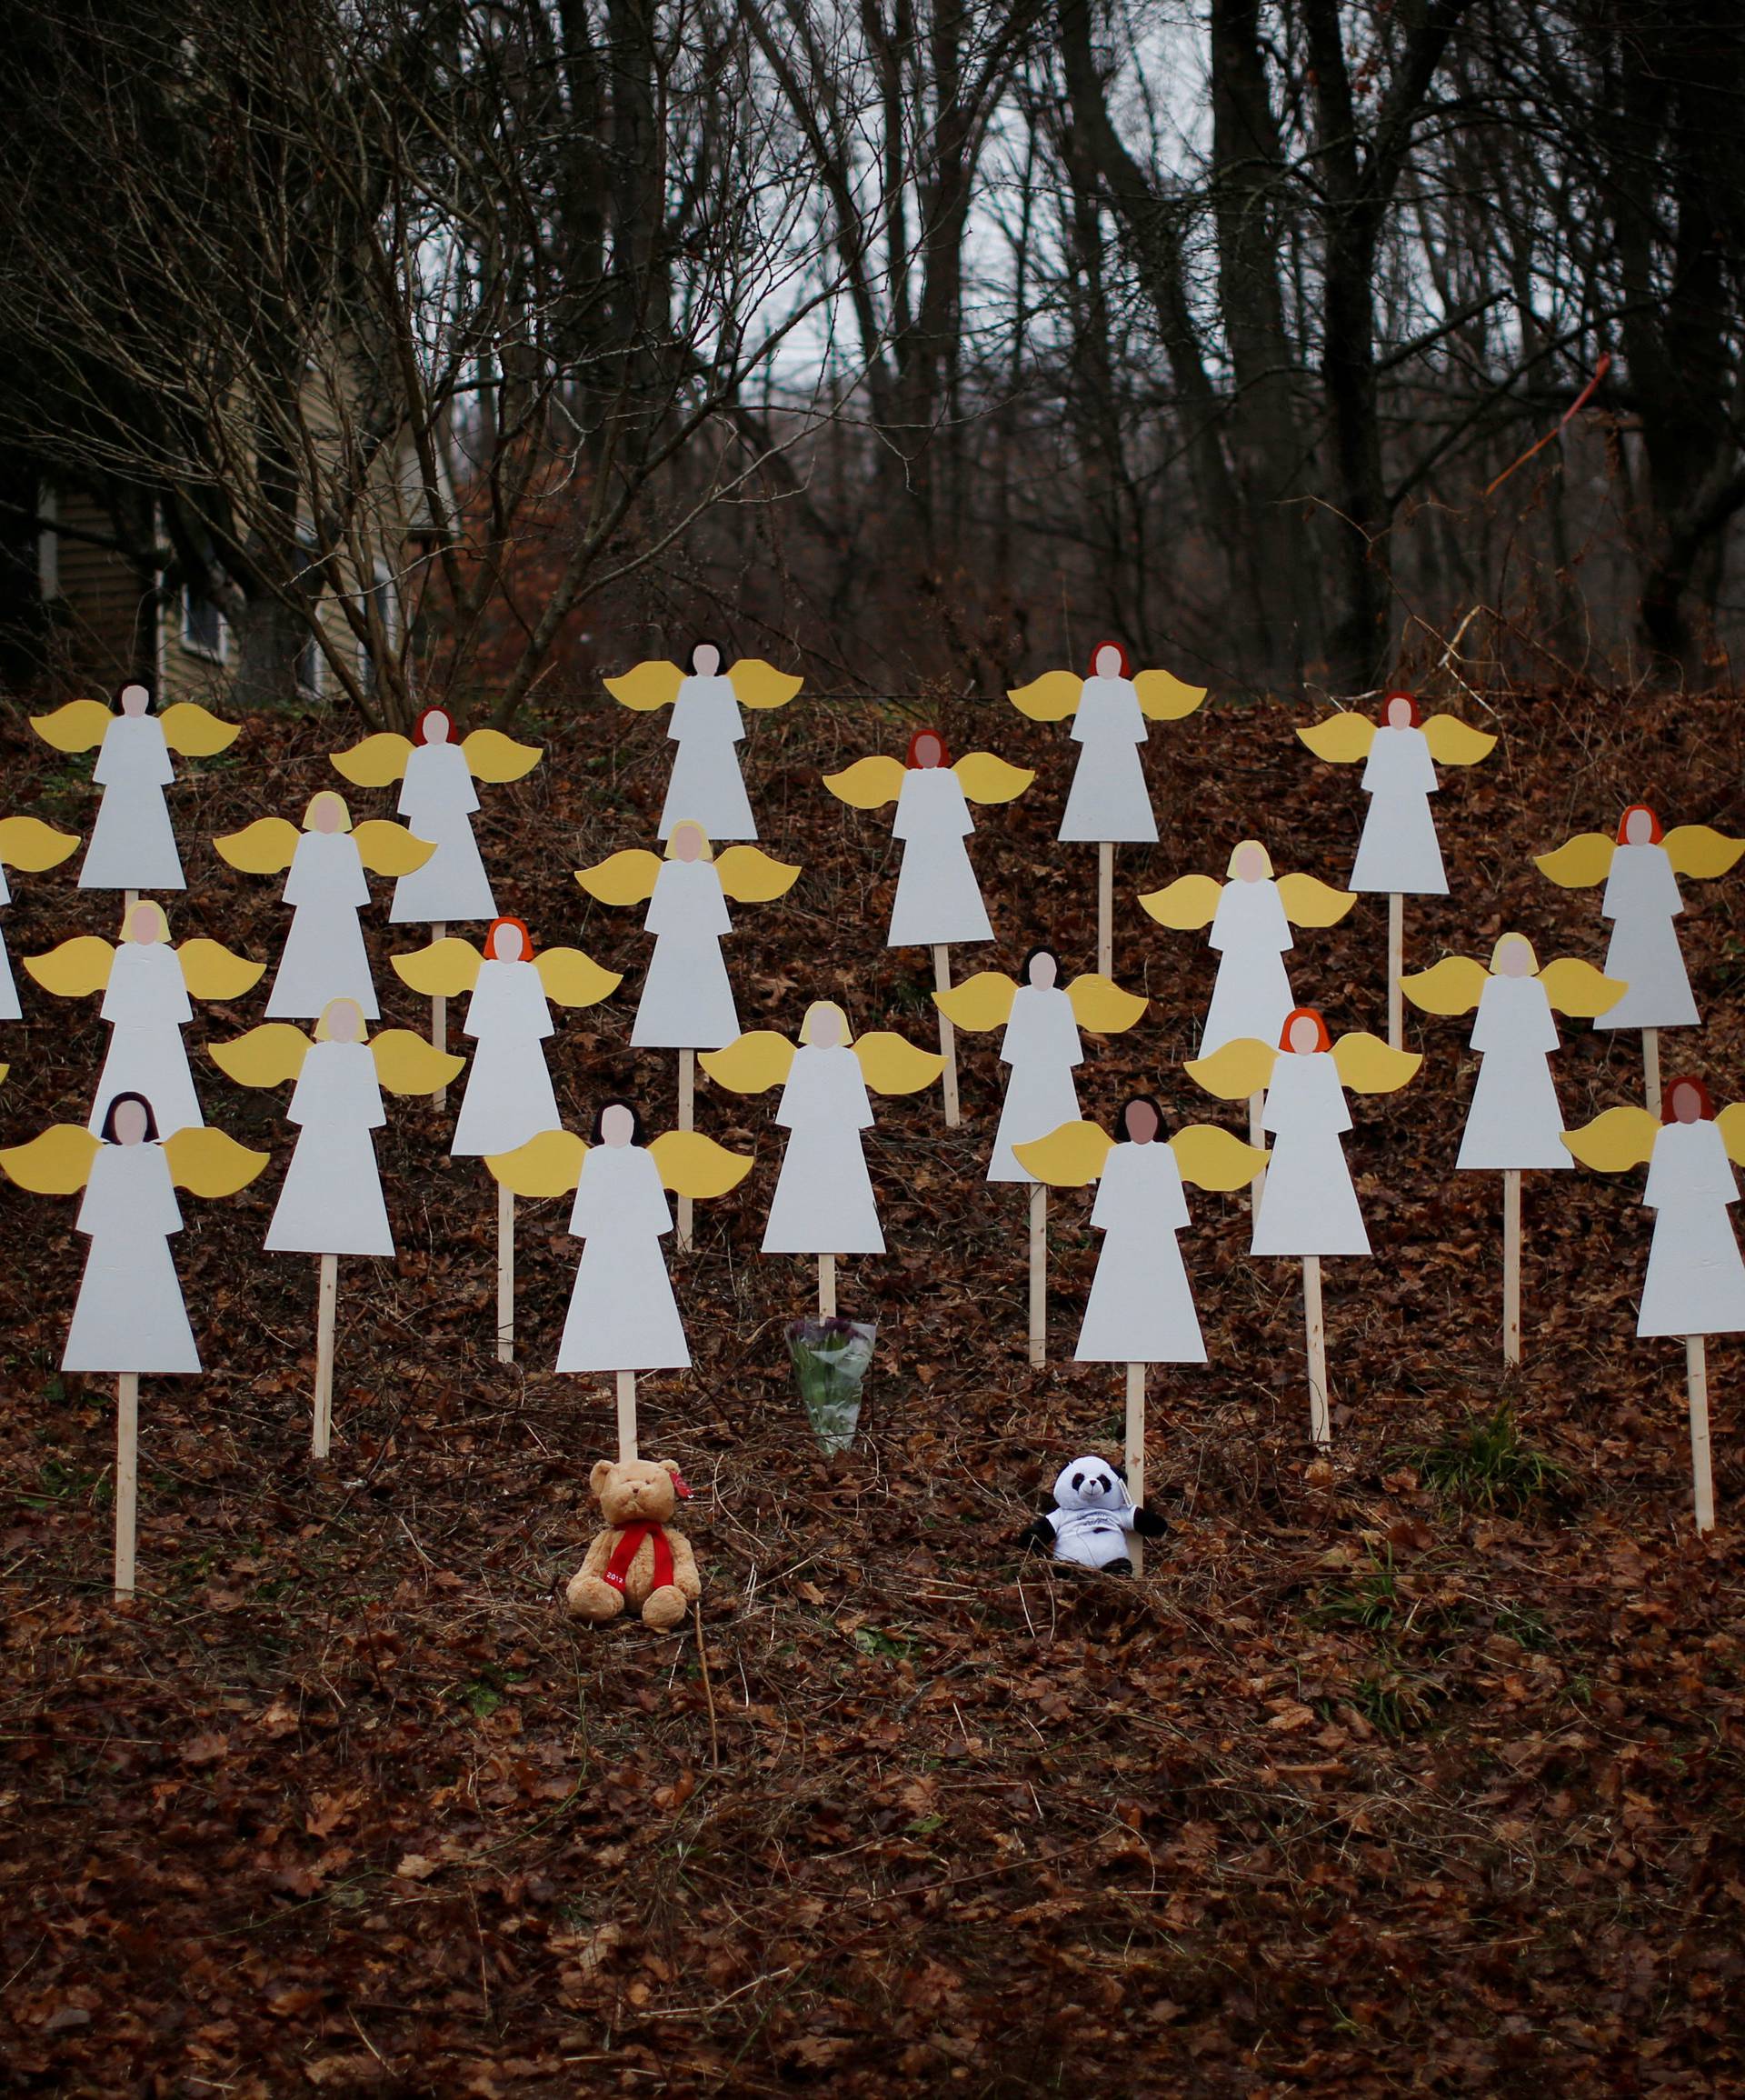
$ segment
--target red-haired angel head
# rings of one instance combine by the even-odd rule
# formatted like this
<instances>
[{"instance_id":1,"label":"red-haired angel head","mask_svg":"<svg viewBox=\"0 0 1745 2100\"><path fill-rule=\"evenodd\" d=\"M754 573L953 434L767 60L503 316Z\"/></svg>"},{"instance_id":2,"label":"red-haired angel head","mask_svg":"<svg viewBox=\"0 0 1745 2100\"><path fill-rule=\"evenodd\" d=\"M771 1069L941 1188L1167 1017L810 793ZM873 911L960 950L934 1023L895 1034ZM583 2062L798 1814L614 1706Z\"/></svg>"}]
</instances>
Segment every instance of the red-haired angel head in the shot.
<instances>
[{"instance_id":1,"label":"red-haired angel head","mask_svg":"<svg viewBox=\"0 0 1745 2100\"><path fill-rule=\"evenodd\" d=\"M534 951L527 926L520 918L510 916L499 916L492 922L487 935L484 951L488 960L530 962L533 960ZM506 929L515 941L514 952L507 954L500 953L499 935ZM501 946L507 948L509 944L505 941Z\"/></svg>"},{"instance_id":2,"label":"red-haired angel head","mask_svg":"<svg viewBox=\"0 0 1745 2100\"><path fill-rule=\"evenodd\" d=\"M909 743L905 764L909 769L927 769L950 766L949 750L943 739L935 729L921 728L914 732ZM929 755L922 755L924 747Z\"/></svg>"},{"instance_id":3,"label":"red-haired angel head","mask_svg":"<svg viewBox=\"0 0 1745 2100\"><path fill-rule=\"evenodd\" d=\"M1661 844L1662 827L1653 810L1648 805L1635 804L1625 809L1619 824L1616 843L1620 845L1631 845ZM1641 824L1632 825L1632 819L1646 819L1646 830Z\"/></svg>"},{"instance_id":4,"label":"red-haired angel head","mask_svg":"<svg viewBox=\"0 0 1745 2100\"><path fill-rule=\"evenodd\" d=\"M1299 1005L1287 1015L1281 1029L1279 1048L1282 1052L1302 1055L1329 1051L1331 1047L1330 1035L1323 1018L1317 1009ZM1311 1043L1301 1025L1304 1022L1312 1026L1314 1036ZM1300 1042L1295 1039L1300 1034L1304 1038Z\"/></svg>"},{"instance_id":5,"label":"red-haired angel head","mask_svg":"<svg viewBox=\"0 0 1745 2100\"><path fill-rule=\"evenodd\" d=\"M414 723L414 740L418 745L439 744L453 741L454 725L452 717L445 709L439 706L430 706L420 712Z\"/></svg>"},{"instance_id":6,"label":"red-haired angel head","mask_svg":"<svg viewBox=\"0 0 1745 2100\"><path fill-rule=\"evenodd\" d=\"M1690 1075L1672 1078L1666 1086L1663 1094L1662 1124L1712 1121L1714 1113L1710 1095L1703 1082Z\"/></svg>"},{"instance_id":7,"label":"red-haired angel head","mask_svg":"<svg viewBox=\"0 0 1745 2100\"><path fill-rule=\"evenodd\" d=\"M1402 690L1392 690L1384 695L1378 719L1381 727L1417 727L1421 725L1421 717L1416 696ZM1402 722L1395 718L1397 710L1402 704L1407 712L1407 718Z\"/></svg>"},{"instance_id":8,"label":"red-haired angel head","mask_svg":"<svg viewBox=\"0 0 1745 2100\"><path fill-rule=\"evenodd\" d=\"M1091 653L1089 676L1120 677L1124 679L1131 677L1131 664L1126 651L1122 644L1112 639L1104 639L1094 645ZM1105 652L1112 652L1118 661L1118 668L1112 671L1104 667L1103 661Z\"/></svg>"}]
</instances>

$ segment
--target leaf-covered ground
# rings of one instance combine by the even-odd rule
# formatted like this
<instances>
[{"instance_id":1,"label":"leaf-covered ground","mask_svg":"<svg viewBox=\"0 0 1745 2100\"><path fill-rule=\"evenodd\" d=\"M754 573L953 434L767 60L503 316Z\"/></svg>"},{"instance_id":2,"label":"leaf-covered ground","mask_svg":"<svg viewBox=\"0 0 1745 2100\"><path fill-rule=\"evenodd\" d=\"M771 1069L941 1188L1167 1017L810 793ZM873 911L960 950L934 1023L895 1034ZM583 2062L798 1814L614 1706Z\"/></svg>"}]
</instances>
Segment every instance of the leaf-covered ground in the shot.
<instances>
[{"instance_id":1,"label":"leaf-covered ground","mask_svg":"<svg viewBox=\"0 0 1745 2100\"><path fill-rule=\"evenodd\" d=\"M1095 1255L1085 1197L1055 1199L1050 1367L1025 1360L1022 1195L980 1179L1000 1099L992 1038L964 1044L964 1125L948 1134L932 1095L883 1105L870 1150L892 1255L843 1265L842 1309L881 1323L868 1435L842 1460L817 1457L793 1393L782 1331L812 1300L807 1266L755 1251L778 1158L769 1104L701 1089L700 1126L759 1158L740 1195L700 1207L697 1251L673 1260L697 1367L643 1385L643 1448L683 1461L705 1585L704 1637L573 1628L553 1601L593 1532L587 1471L613 1445L609 1386L548 1374L575 1263L560 1203L522 1207L519 1366L494 1360L494 1193L428 1103L396 1104L381 1148L398 1260L344 1263L334 1462L308 1456L315 1265L258 1251L288 1148L281 1106L197 1064L209 1115L276 1163L233 1204L187 1203L177 1254L208 1373L143 1386L139 1600L109 1602L113 1389L55 1370L83 1257L70 1204L3 1188L5 1675L0 1676L0 2055L14 2091L63 2095L919 2094L1721 2095L1745 2091L1745 1815L1738 1346L1710 1346L1720 1530L1692 1536L1680 1351L1632 1334L1647 1241L1639 1176L1528 1178L1526 1365L1502 1372L1499 1179L1451 1171L1473 1067L1459 1025L1411 1021L1425 1069L1402 1095L1359 1101L1349 1149L1378 1255L1327 1265L1336 1445L1330 1465L1310 1452L1295 1265L1247 1258L1245 1200L1199 1196L1186 1249L1213 1361L1152 1376L1149 1480L1175 1530L1133 1582L1022 1564L1011 1542L1065 1457L1120 1446L1121 1372L1068 1360ZM1596 894L1556 891L1528 857L1639 798L1740 831L1738 707L1549 695L1498 702L1504 747L1441 797L1454 896L1410 907L1410 958L1477 952L1517 925L1550 953L1603 954ZM1263 833L1279 865L1343 877L1361 812L1355 772L1318 765L1282 706L1212 711L1152 733L1162 844L1120 855L1117 975L1156 1002L1132 1034L1092 1047L1081 1095L1103 1118L1140 1083L1185 1117L1224 1116L1179 1074L1212 982L1203 945L1138 919L1130 898ZM807 871L784 904L740 908L730 953L745 1024L793 1027L810 995L843 995L857 1023L932 1034L926 955L882 947L894 866L884 824L825 798L817 771L907 736L897 711L816 702L756 719L747 767L770 846ZM481 835L504 909L634 974L641 916L589 905L569 870L649 835L667 764L658 724L603 705L538 725L548 763L487 797ZM1093 855L1055 845L1065 738L992 705L950 705L946 735L1043 767L1031 796L986 818L975 849L1002 944L962 964L1012 967L1038 937L1092 966ZM224 869L203 842L265 812L299 813L343 728L257 723L175 796L193 885L172 926L275 956L284 924L277 886ZM59 1007L30 987L0 1108L5 1143L85 1113L103 1049L95 1001ZM1741 1090L1741 876L1690 887L1685 942L1707 1027L1666 1047L1733 1099ZM670 1123L674 1064L626 1049L635 975L613 1004L569 1019L552 1059L570 1119L627 1084ZM1293 981L1340 1027L1381 1025L1382 907L1366 899L1340 928L1301 937ZM17 882L5 928L14 956L113 923L113 899L79 896L70 867ZM1569 1120L1640 1095L1638 1045L1571 1025L1560 1075ZM5 805L89 828L90 789L9 717ZM382 904L369 934L389 1015L424 1019L390 974ZM195 1021L192 1043L258 1020L261 994Z\"/></svg>"}]
</instances>

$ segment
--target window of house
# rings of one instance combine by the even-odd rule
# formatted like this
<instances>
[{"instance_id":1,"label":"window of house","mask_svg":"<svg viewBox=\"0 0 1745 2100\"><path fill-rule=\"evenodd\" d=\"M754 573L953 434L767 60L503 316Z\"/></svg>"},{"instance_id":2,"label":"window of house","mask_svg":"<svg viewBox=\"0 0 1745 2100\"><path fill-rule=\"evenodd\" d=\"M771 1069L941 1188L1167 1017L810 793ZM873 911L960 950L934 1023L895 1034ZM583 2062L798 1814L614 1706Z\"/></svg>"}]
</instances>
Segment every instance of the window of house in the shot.
<instances>
[{"instance_id":1,"label":"window of house","mask_svg":"<svg viewBox=\"0 0 1745 2100\"><path fill-rule=\"evenodd\" d=\"M392 649L397 642L399 610L397 588L393 574L384 565L377 565L369 595L384 648ZM359 643L360 674L365 690L374 693L379 685L378 670L366 643Z\"/></svg>"},{"instance_id":2,"label":"window of house","mask_svg":"<svg viewBox=\"0 0 1745 2100\"><path fill-rule=\"evenodd\" d=\"M324 652L320 642L312 629L299 648L294 665L295 685L300 695L311 698L319 698L322 695L324 673Z\"/></svg>"},{"instance_id":3,"label":"window of house","mask_svg":"<svg viewBox=\"0 0 1745 2100\"><path fill-rule=\"evenodd\" d=\"M228 625L216 601L189 585L184 586L182 611L182 645L189 653L222 664L227 655ZM211 560L210 549L206 550L206 559Z\"/></svg>"}]
</instances>

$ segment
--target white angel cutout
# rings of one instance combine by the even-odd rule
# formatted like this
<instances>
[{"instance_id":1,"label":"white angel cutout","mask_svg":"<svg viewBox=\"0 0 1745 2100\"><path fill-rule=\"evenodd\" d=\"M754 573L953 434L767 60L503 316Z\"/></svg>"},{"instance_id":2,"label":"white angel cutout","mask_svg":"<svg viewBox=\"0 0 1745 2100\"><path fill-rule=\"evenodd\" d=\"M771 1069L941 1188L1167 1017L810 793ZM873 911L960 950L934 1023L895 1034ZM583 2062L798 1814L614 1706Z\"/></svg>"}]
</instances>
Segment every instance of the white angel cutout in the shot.
<instances>
[{"instance_id":1,"label":"white angel cutout","mask_svg":"<svg viewBox=\"0 0 1745 2100\"><path fill-rule=\"evenodd\" d=\"M61 1365L73 1373L117 1375L118 1390L114 1587L118 1596L134 1592L135 1566L138 1378L142 1375L189 1375L200 1371L200 1360L169 1241L184 1226L175 1188L209 1198L234 1194L254 1178L267 1164L267 1154L247 1150L216 1130L186 1128L162 1140L151 1102L136 1092L116 1095L97 1134L69 1125L55 1125L27 1145L0 1153L0 1166L17 1185L39 1194L84 1194L75 1229L91 1242Z\"/></svg>"},{"instance_id":2,"label":"white angel cutout","mask_svg":"<svg viewBox=\"0 0 1745 2100\"><path fill-rule=\"evenodd\" d=\"M1321 1446L1331 1443L1321 1301L1320 1261L1326 1256L1369 1255L1371 1245L1342 1146L1342 1135L1352 1127L1344 1089L1379 1094L1395 1091L1414 1076L1421 1063L1420 1055L1392 1049L1369 1033L1350 1033L1333 1045L1319 1011L1301 1006L1288 1015L1277 1046L1244 1038L1183 1066L1194 1082L1220 1099L1249 1098L1264 1087L1261 1128L1274 1137L1263 1187L1254 1208L1251 1254L1300 1258L1303 1265L1312 1442Z\"/></svg>"},{"instance_id":3,"label":"white angel cutout","mask_svg":"<svg viewBox=\"0 0 1745 2100\"><path fill-rule=\"evenodd\" d=\"M165 914L155 900L142 899L125 907L117 946L94 935L74 937L44 955L25 958L25 967L34 980L57 997L79 997L104 991L101 1016L111 1026L110 1041L88 1125L93 1134L103 1130L114 1098L125 1092L140 1093L152 1104L155 1121L166 1136L204 1122L181 1033L193 1017L192 998L225 1002L241 996L257 983L265 967L203 937L172 945Z\"/></svg>"},{"instance_id":4,"label":"white angel cutout","mask_svg":"<svg viewBox=\"0 0 1745 2100\"><path fill-rule=\"evenodd\" d=\"M494 919L497 915L490 885L473 830L472 815L480 806L475 780L497 785L522 778L541 762L540 748L517 743L495 729L481 728L456 742L453 720L445 709L432 706L418 715L412 740L394 733L378 733L344 752L331 754L331 764L355 785L379 787L401 781L397 810L413 837L431 843L434 851L423 862L399 874L389 913L390 924L434 924Z\"/></svg>"},{"instance_id":5,"label":"white angel cutout","mask_svg":"<svg viewBox=\"0 0 1745 2100\"><path fill-rule=\"evenodd\" d=\"M1632 1107L1613 1108L1563 1139L1573 1157L1592 1169L1613 1174L1649 1162L1643 1205L1656 1214L1636 1331L1640 1338L1683 1336L1686 1342L1687 1382L1697 1529L1706 1533L1715 1523L1707 1395L1706 1335L1745 1332L1745 1268L1730 1210L1740 1201L1734 1165L1745 1161L1745 1105L1735 1104L1716 1114L1705 1085L1692 1076L1679 1076L1669 1082L1662 1117Z\"/></svg>"},{"instance_id":6,"label":"white angel cutout","mask_svg":"<svg viewBox=\"0 0 1745 2100\"><path fill-rule=\"evenodd\" d=\"M700 639L691 648L689 675L667 660L647 660L603 684L620 704L641 713L673 706L667 735L677 747L656 834L664 842L680 821L694 821L713 841L755 841L758 835L735 748L746 735L740 707L765 710L784 706L801 692L803 679L780 673L761 658L742 659L723 671L723 654L716 643Z\"/></svg>"},{"instance_id":7,"label":"white angel cutout","mask_svg":"<svg viewBox=\"0 0 1745 2100\"><path fill-rule=\"evenodd\" d=\"M93 779L105 791L77 884L80 888L182 890L185 884L164 791L175 776L170 754L208 757L226 748L241 732L195 703L181 702L155 716L149 712L151 695L145 685L135 681L121 687L116 714L97 701L75 699L48 715L30 717L33 729L54 748L69 754L99 747Z\"/></svg>"},{"instance_id":8,"label":"white angel cutout","mask_svg":"<svg viewBox=\"0 0 1745 2100\"><path fill-rule=\"evenodd\" d=\"M354 826L344 798L334 791L320 791L306 805L301 835L285 818L264 818L213 843L225 863L246 873L273 874L289 868L282 898L293 907L293 918L265 1009L271 1020L319 1017L335 999L354 999L368 1020L378 1017L379 1008L358 915L371 901L365 869L381 875L406 874L426 864L436 848L388 820L368 820Z\"/></svg>"},{"instance_id":9,"label":"white angel cutout","mask_svg":"<svg viewBox=\"0 0 1745 2100\"><path fill-rule=\"evenodd\" d=\"M7 865L28 872L41 872L61 864L80 844L77 835L60 832L34 817L15 816L0 821L0 907L13 901L4 871ZM0 934L0 1020L22 1019L22 1011L4 936Z\"/></svg>"}]
</instances>

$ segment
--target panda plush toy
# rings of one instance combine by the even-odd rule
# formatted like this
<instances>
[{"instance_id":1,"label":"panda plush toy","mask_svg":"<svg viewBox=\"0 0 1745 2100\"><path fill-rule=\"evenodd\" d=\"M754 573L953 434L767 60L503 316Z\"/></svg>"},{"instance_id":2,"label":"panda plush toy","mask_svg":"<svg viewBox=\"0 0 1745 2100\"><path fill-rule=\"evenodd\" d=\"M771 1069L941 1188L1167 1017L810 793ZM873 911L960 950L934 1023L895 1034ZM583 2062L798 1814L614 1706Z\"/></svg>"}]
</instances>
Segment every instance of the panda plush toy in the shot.
<instances>
[{"instance_id":1,"label":"panda plush toy","mask_svg":"<svg viewBox=\"0 0 1745 2100\"><path fill-rule=\"evenodd\" d=\"M1114 1574L1132 1574L1132 1565L1125 1542L1128 1534L1154 1538L1167 1534L1167 1522L1144 1505L1134 1505L1121 1470L1097 1456L1083 1456L1064 1466L1053 1485L1052 1508L1039 1515L1022 1534L1021 1543L1031 1551L1049 1551L1055 1559Z\"/></svg>"}]
</instances>

